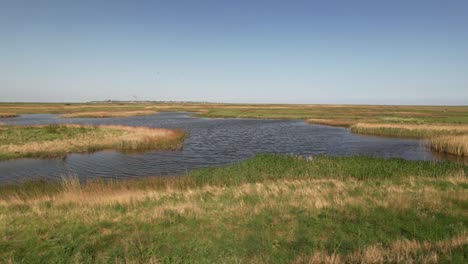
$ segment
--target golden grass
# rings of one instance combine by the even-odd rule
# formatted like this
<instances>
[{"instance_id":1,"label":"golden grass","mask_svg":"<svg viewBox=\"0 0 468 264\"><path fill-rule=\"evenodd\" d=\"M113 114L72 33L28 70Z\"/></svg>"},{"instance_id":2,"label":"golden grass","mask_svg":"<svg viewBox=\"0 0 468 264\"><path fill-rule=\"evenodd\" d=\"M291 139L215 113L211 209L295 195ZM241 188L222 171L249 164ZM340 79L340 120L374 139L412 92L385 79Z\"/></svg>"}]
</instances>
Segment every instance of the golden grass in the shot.
<instances>
[{"instance_id":1,"label":"golden grass","mask_svg":"<svg viewBox=\"0 0 468 264\"><path fill-rule=\"evenodd\" d=\"M354 133L375 135L384 136L410 137L419 138L428 138L430 142L430 146L434 151L461 156L468 156L468 125L450 125L432 124L428 125L402 124L359 123L351 126L351 131Z\"/></svg>"},{"instance_id":2,"label":"golden grass","mask_svg":"<svg viewBox=\"0 0 468 264\"><path fill-rule=\"evenodd\" d=\"M8 118L17 117L18 115L14 113L1 113L0 111L0 118Z\"/></svg>"},{"instance_id":3,"label":"golden grass","mask_svg":"<svg viewBox=\"0 0 468 264\"><path fill-rule=\"evenodd\" d=\"M293 263L331 263L335 264L346 263L439 263L439 255L443 255L451 252L451 251L468 245L468 236L465 232L450 239L433 242L426 241L420 242L413 240L398 240L393 242L390 246L385 248L381 245L371 245L364 250L352 253L348 255L331 254L331 255L321 252L316 254L309 258L300 257ZM421 252L425 252L425 255L417 254Z\"/></svg>"},{"instance_id":4,"label":"golden grass","mask_svg":"<svg viewBox=\"0 0 468 264\"><path fill-rule=\"evenodd\" d=\"M352 126L352 130L361 133L366 133L372 134L373 132L378 133L379 130L384 129L390 129L407 131L414 132L424 132L428 134L432 132L446 132L452 134L459 134L468 133L468 125L450 125L446 124L442 125L438 124L423 125L411 124L398 124L376 123L359 123Z\"/></svg>"},{"instance_id":5,"label":"golden grass","mask_svg":"<svg viewBox=\"0 0 468 264\"><path fill-rule=\"evenodd\" d=\"M152 115L156 113L155 111L143 110L139 110L141 111L109 111L87 112L81 112L65 114L64 114L59 117L66 118L109 118L126 117L139 116Z\"/></svg>"},{"instance_id":6,"label":"golden grass","mask_svg":"<svg viewBox=\"0 0 468 264\"><path fill-rule=\"evenodd\" d=\"M262 236L261 229L245 228L252 224L252 220L271 210L279 212L267 226L283 225L270 230L279 241L293 241L297 238L295 232L298 219L292 210L314 215L332 209L345 214L351 208L361 208L371 214L375 208L388 208L392 211L406 212L408 209L421 208L422 218L434 216L438 212L445 212L462 217L466 213L459 204L464 203L468 200L468 193L456 185L442 184L447 181L462 185L468 184L468 179L462 170L459 174L442 179L436 179L432 177L408 177L397 183L389 180L375 184L350 178L336 179L317 178L269 180L232 186L192 185L189 178L162 178L108 182L103 181L80 183L76 177L64 178L62 182L62 190L56 194L43 193L36 196L22 197L13 193L0 195L0 207L4 209L5 214L0 214L0 226L18 227L9 233L5 232L5 243L21 243L18 236L9 236L29 227L30 223L21 219L34 219L37 229L44 241L53 240L55 235L51 230L63 228L66 233L74 230L65 226L94 226L93 233L87 233L91 239L107 239L109 234L124 237L131 236L133 232L149 232L136 225L126 234L122 235L122 226L145 223L152 231L162 227L156 223L165 222L169 224L162 229L183 242L183 237L173 231L167 231L172 227L183 231L185 236L199 236L210 244L219 242L216 235L206 238L203 232L210 234L234 233L242 239L247 239L249 234ZM468 235L462 231L446 237L442 240L416 240L399 235L390 236L388 240L378 240L364 247L345 253L334 253L317 247L321 251L298 252L292 263L435 263L468 244ZM200 229L189 224L199 219L202 226ZM313 241L327 241L331 238L316 236ZM142 248L153 246L143 239ZM258 263L268 263L274 259L257 260ZM245 248L242 244L239 257ZM447 187L442 189L439 184ZM80 224L75 224L78 218Z\"/></svg>"},{"instance_id":7,"label":"golden grass","mask_svg":"<svg viewBox=\"0 0 468 264\"><path fill-rule=\"evenodd\" d=\"M439 152L461 156L468 156L468 135L462 135L460 136L450 136L438 137L430 139L431 148Z\"/></svg>"},{"instance_id":8,"label":"golden grass","mask_svg":"<svg viewBox=\"0 0 468 264\"><path fill-rule=\"evenodd\" d=\"M73 125L59 125L71 128L96 128L85 134L78 134L74 137L48 141L35 141L22 144L8 144L0 145L0 154L11 155L18 155L28 157L46 157L61 156L65 153L76 152L90 152L107 149L112 149L124 151L138 151L156 149L175 149L180 148L185 135L184 131L157 128L141 127L135 127L116 125L105 125L95 126ZM32 126L42 128L46 129L47 126Z\"/></svg>"},{"instance_id":9,"label":"golden grass","mask_svg":"<svg viewBox=\"0 0 468 264\"><path fill-rule=\"evenodd\" d=\"M203 197L210 196L211 200L221 202L228 193L234 201L244 201L246 197L258 197L263 201L274 201L274 204L265 203L259 207L272 205L281 208L301 207L310 210L325 208L345 208L349 206L375 206L385 208L395 208L401 210L409 208L415 203L425 206L434 210L448 209L444 201L448 199L464 201L468 200L468 193L457 190L441 190L429 185L422 187L421 184L432 183L432 178L410 177L401 185L396 185L391 182L386 182L381 185L373 186L361 181L351 179L343 180L329 179L279 180L254 183L247 183L237 186L214 186L210 185L200 186L193 185L188 178L163 178L147 179L143 182L136 180L109 182L94 182L82 183L75 177L64 177L61 183L63 187L62 191L54 194L42 194L23 197L20 193L11 192L0 197L0 205L6 206L17 205L41 206L45 201L55 205L74 204L82 207L111 205L117 203L128 205L140 201L149 200L170 200L170 198L178 197L177 202L172 203L173 206L183 208L193 205L194 200L203 203ZM229 203L223 207L223 211L240 212L247 208L243 203ZM446 182L454 182L458 184L468 184L468 177L460 176L445 179ZM362 195L355 195L356 190L362 190ZM280 202L276 201L280 197Z\"/></svg>"},{"instance_id":10,"label":"golden grass","mask_svg":"<svg viewBox=\"0 0 468 264\"><path fill-rule=\"evenodd\" d=\"M312 124L326 125L331 126L348 127L354 124L354 122L350 120L340 119L317 119L313 118L315 119L307 119L306 122Z\"/></svg>"}]
</instances>

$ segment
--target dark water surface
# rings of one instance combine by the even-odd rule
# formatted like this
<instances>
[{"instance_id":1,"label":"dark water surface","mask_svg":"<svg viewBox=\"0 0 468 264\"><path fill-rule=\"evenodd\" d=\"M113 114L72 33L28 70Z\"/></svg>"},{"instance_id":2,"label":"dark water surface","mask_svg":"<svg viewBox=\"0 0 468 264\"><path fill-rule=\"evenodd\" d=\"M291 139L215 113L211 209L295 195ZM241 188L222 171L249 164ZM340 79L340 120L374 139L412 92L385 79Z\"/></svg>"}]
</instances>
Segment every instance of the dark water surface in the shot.
<instances>
[{"instance_id":1,"label":"dark water surface","mask_svg":"<svg viewBox=\"0 0 468 264\"><path fill-rule=\"evenodd\" d=\"M197 168L224 165L246 159L258 153L274 153L304 155L315 155L322 154L336 156L367 155L383 157L398 157L415 160L437 160L441 158L433 155L421 140L387 138L357 135L344 128L315 125L311 125L299 120L220 119L213 119L192 117L189 113L160 113L155 115L125 118L97 119L82 118L78 119L63 119L53 115L46 114L21 116L16 118L0 119L2 123L22 125L60 123L95 124L119 124L133 126L146 126L168 128L181 128L190 134L181 151L158 151L139 154L124 154L112 151L106 151L89 154L70 154L65 160L59 159L46 160L40 159L23 159L0 162L0 183L17 182L36 178L57 179L64 176L77 176L83 179L91 179L96 177L122 179L166 175L178 175Z\"/></svg>"}]
</instances>

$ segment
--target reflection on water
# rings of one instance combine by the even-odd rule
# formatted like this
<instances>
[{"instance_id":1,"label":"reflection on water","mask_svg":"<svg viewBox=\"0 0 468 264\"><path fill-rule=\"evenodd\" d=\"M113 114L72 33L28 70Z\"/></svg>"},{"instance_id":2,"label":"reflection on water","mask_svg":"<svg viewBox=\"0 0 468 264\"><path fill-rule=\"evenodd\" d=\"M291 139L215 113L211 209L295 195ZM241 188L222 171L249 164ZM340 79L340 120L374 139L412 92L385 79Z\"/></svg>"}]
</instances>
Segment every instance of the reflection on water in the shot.
<instances>
[{"instance_id":1,"label":"reflection on water","mask_svg":"<svg viewBox=\"0 0 468 264\"><path fill-rule=\"evenodd\" d=\"M181 151L159 151L137 154L124 154L112 151L105 151L92 154L71 154L65 159L42 160L38 159L25 159L0 162L0 182L14 182L37 178L55 179L69 175L75 175L83 179L90 179L98 177L119 179L181 174L196 168L225 165L243 160L259 153L274 153L304 155L317 155L321 154L337 156L368 155L383 157L397 157L418 160L437 160L442 158L433 154L421 140L374 137L351 134L346 128L311 125L299 120L218 119L199 118L193 117L186 113L161 113L156 115L125 118L99 119L63 119L53 115L43 114L22 116L15 118L0 120L4 123L22 125L58 123L101 124L120 124L134 126L145 126L169 128L180 128L186 130L190 135Z\"/></svg>"}]
</instances>

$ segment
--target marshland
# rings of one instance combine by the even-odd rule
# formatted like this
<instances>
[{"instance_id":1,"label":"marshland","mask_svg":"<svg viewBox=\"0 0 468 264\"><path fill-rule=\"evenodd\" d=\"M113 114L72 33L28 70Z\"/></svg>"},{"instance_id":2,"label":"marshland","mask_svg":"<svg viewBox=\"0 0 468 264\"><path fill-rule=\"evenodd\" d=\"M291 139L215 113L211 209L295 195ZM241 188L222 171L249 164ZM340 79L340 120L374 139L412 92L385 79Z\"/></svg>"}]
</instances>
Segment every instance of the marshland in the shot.
<instances>
[{"instance_id":1,"label":"marshland","mask_svg":"<svg viewBox=\"0 0 468 264\"><path fill-rule=\"evenodd\" d=\"M440 262L465 263L468 243L467 222L467 166L450 162L413 161L364 157L331 158L327 157L304 158L296 156L270 155L259 155L246 161L225 167L196 170L183 176L120 181L96 181L84 182L70 176L56 182L31 182L20 185L4 185L0 187L0 257L6 262L40 263L45 262L62 263L66 262L121 263L249 262L262 263L280 262L301 263L435 263Z\"/></svg>"},{"instance_id":2,"label":"marshland","mask_svg":"<svg viewBox=\"0 0 468 264\"><path fill-rule=\"evenodd\" d=\"M125 263L305 263L468 263L468 1L303 1L65 1L45 0L41 1L0 1L0 264Z\"/></svg>"},{"instance_id":3,"label":"marshland","mask_svg":"<svg viewBox=\"0 0 468 264\"><path fill-rule=\"evenodd\" d=\"M2 119L0 130L2 159L10 159L0 163L3 184L0 188L0 257L7 262L39 263L44 262L149 263L198 262L256 262L329 263L442 262L465 263L468 243L466 206L468 201L467 165L432 153L438 151L466 156L466 107L432 107L316 105L217 105L143 103L142 104L0 104L0 109L19 116Z\"/></svg>"}]
</instances>

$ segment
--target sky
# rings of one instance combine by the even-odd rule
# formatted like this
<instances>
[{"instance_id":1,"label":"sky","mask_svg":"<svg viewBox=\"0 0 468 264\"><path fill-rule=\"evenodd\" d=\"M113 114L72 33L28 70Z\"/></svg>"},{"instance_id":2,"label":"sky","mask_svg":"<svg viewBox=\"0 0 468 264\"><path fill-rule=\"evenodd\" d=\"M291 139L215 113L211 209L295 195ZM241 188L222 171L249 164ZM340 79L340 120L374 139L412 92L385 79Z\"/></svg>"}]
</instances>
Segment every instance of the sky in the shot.
<instances>
[{"instance_id":1,"label":"sky","mask_svg":"<svg viewBox=\"0 0 468 264\"><path fill-rule=\"evenodd\" d=\"M468 0L449 0L337 1L257 1L253 0L221 1L169 1L42 0L0 0L0 102L78 102L100 100L161 100L248 103L305 103L467 105L468 101Z\"/></svg>"}]
</instances>

